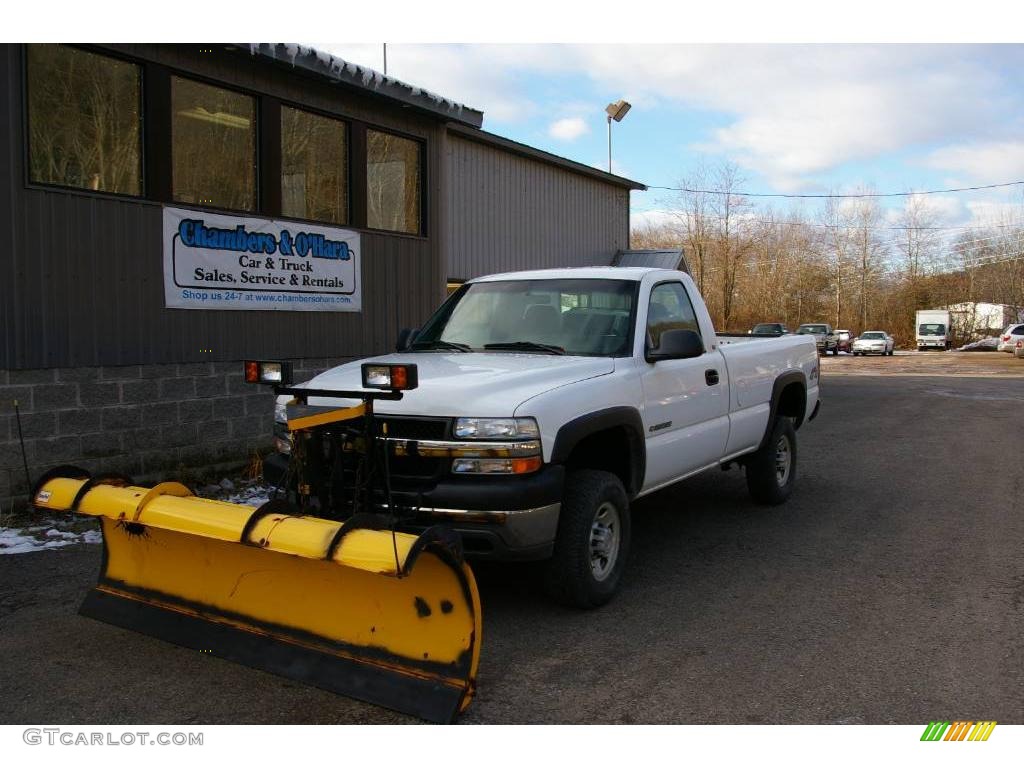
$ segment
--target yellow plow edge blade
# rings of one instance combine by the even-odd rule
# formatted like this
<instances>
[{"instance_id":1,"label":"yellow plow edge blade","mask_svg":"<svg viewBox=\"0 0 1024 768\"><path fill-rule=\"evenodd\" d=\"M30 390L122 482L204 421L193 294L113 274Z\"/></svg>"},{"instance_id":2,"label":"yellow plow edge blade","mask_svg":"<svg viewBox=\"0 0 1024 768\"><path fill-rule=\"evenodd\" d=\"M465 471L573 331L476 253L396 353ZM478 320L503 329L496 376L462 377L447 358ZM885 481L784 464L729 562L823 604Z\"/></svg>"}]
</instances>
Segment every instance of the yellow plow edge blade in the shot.
<instances>
[{"instance_id":1,"label":"yellow plow edge blade","mask_svg":"<svg viewBox=\"0 0 1024 768\"><path fill-rule=\"evenodd\" d=\"M99 517L105 549L98 585L85 597L81 614L436 722L448 722L467 707L474 693L481 637L481 608L473 573L444 542L431 537L358 527L358 519L345 523L287 514L281 501L257 507L196 498L182 484L166 483L150 488L90 480L84 472L78 477L47 477L33 493L36 507Z\"/></svg>"}]
</instances>

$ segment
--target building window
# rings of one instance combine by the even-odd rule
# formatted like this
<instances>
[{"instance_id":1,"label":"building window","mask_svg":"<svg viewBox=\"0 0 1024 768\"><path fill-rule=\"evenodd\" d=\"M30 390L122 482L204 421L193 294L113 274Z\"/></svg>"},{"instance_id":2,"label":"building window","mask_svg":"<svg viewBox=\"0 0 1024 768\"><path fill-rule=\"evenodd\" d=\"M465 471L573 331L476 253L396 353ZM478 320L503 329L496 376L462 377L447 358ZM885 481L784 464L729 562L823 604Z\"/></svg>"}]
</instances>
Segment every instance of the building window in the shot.
<instances>
[{"instance_id":1,"label":"building window","mask_svg":"<svg viewBox=\"0 0 1024 768\"><path fill-rule=\"evenodd\" d=\"M138 65L62 45L32 44L27 46L29 173L32 182L137 196L142 194L140 139L141 74Z\"/></svg>"},{"instance_id":2,"label":"building window","mask_svg":"<svg viewBox=\"0 0 1024 768\"><path fill-rule=\"evenodd\" d=\"M421 233L421 144L416 141L380 131L369 129L367 135L367 226L371 228L416 234Z\"/></svg>"},{"instance_id":3,"label":"building window","mask_svg":"<svg viewBox=\"0 0 1024 768\"><path fill-rule=\"evenodd\" d=\"M171 77L173 200L180 202L236 210L251 211L256 209L255 128L255 100L250 96L179 77Z\"/></svg>"},{"instance_id":4,"label":"building window","mask_svg":"<svg viewBox=\"0 0 1024 768\"><path fill-rule=\"evenodd\" d=\"M344 122L288 107L281 107L282 180L282 212L284 216L343 224L348 224L348 152L347 127Z\"/></svg>"}]
</instances>

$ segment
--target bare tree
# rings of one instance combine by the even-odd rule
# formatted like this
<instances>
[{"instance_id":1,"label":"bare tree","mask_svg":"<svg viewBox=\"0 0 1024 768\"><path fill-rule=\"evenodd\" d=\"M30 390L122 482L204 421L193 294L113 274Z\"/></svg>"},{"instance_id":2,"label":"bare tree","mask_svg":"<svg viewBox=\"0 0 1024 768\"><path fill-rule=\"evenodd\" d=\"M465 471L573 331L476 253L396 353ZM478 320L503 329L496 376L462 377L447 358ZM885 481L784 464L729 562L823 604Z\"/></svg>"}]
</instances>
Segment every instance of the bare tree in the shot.
<instances>
[{"instance_id":1,"label":"bare tree","mask_svg":"<svg viewBox=\"0 0 1024 768\"><path fill-rule=\"evenodd\" d=\"M884 215L876 199L867 197L856 200L851 215L851 230L853 250L856 267L856 276L859 289L858 294L860 331L866 330L869 326L869 314L872 292L882 272L882 262L886 252L886 242L877 234Z\"/></svg>"},{"instance_id":2,"label":"bare tree","mask_svg":"<svg viewBox=\"0 0 1024 768\"><path fill-rule=\"evenodd\" d=\"M710 211L717 220L715 243L715 260L721 275L721 319L723 328L728 329L732 320L739 268L751 250L751 241L744 236L748 227L743 217L750 208L750 203L739 191L745 180L736 164L724 161L714 173L714 194Z\"/></svg>"},{"instance_id":3,"label":"bare tree","mask_svg":"<svg viewBox=\"0 0 1024 768\"><path fill-rule=\"evenodd\" d=\"M923 278L934 266L941 242L939 233L936 229L937 216L925 197L919 194L908 197L897 223L901 228L895 242L895 246L901 257L903 278L907 286L910 300L916 305L924 300L922 294Z\"/></svg>"},{"instance_id":4,"label":"bare tree","mask_svg":"<svg viewBox=\"0 0 1024 768\"><path fill-rule=\"evenodd\" d=\"M844 277L849 258L850 242L849 227L850 223L848 214L836 198L828 198L821 214L822 237L821 242L822 252L829 264L834 298L833 326L837 327L841 326L844 297Z\"/></svg>"},{"instance_id":5,"label":"bare tree","mask_svg":"<svg viewBox=\"0 0 1024 768\"><path fill-rule=\"evenodd\" d=\"M707 281L709 273L708 257L713 238L711 228L713 219L711 215L713 195L706 191L711 187L709 170L702 164L679 181L680 192L673 200L669 201L668 210L677 223L693 278L702 294L707 294Z\"/></svg>"}]
</instances>

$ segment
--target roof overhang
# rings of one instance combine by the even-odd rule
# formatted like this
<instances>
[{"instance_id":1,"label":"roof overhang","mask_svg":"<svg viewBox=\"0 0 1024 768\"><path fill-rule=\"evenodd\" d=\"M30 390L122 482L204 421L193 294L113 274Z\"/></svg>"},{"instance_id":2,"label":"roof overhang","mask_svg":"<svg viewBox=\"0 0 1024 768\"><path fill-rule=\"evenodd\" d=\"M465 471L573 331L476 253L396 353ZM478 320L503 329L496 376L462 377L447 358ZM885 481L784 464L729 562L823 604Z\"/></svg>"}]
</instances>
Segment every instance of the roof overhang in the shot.
<instances>
[{"instance_id":1,"label":"roof overhang","mask_svg":"<svg viewBox=\"0 0 1024 768\"><path fill-rule=\"evenodd\" d=\"M647 186L637 181L605 172L593 167L507 139L477 128L452 123L447 126L450 133L462 138L499 148L518 155L546 163L626 189L643 191L647 190Z\"/></svg>"},{"instance_id":2,"label":"roof overhang","mask_svg":"<svg viewBox=\"0 0 1024 768\"><path fill-rule=\"evenodd\" d=\"M305 74L386 98L422 111L446 121L477 128L482 125L483 116L482 112L385 75L369 68L346 61L340 58L306 45L275 43L240 44L243 50L246 44L251 54L291 67Z\"/></svg>"}]
</instances>

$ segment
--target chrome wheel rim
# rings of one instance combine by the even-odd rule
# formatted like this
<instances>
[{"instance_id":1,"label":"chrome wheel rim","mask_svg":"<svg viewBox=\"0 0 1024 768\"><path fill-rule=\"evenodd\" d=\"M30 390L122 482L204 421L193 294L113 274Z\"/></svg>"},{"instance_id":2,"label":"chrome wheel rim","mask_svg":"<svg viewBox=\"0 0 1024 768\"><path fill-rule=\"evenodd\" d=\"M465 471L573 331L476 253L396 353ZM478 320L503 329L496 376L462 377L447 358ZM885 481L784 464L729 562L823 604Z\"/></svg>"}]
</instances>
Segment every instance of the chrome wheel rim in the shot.
<instances>
[{"instance_id":1,"label":"chrome wheel rim","mask_svg":"<svg viewBox=\"0 0 1024 768\"><path fill-rule=\"evenodd\" d=\"M593 577L598 581L602 581L608 577L614 568L620 547L621 532L620 518L618 510L614 504L606 501L599 506L591 526L590 543L591 568Z\"/></svg>"},{"instance_id":2,"label":"chrome wheel rim","mask_svg":"<svg viewBox=\"0 0 1024 768\"><path fill-rule=\"evenodd\" d=\"M777 483L779 487L785 486L789 478L792 466L792 453L788 436L784 435L778 439L776 446L775 459L775 466Z\"/></svg>"}]
</instances>

